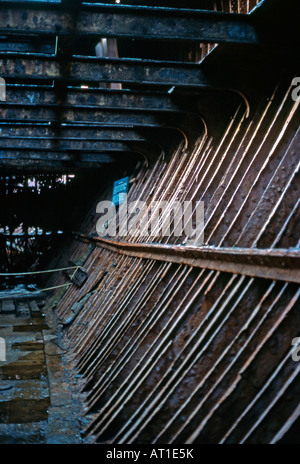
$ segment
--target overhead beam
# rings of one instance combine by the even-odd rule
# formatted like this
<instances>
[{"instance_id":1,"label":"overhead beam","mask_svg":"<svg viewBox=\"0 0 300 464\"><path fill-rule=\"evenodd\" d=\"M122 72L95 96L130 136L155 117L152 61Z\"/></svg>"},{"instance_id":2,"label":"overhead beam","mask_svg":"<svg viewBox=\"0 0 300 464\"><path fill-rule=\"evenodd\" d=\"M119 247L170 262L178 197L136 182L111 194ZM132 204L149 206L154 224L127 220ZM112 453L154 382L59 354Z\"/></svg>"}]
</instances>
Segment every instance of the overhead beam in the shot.
<instances>
[{"instance_id":1,"label":"overhead beam","mask_svg":"<svg viewBox=\"0 0 300 464\"><path fill-rule=\"evenodd\" d=\"M5 162L22 161L31 161L35 160L43 162L46 161L50 161L71 162L76 161L94 163L115 163L126 160L129 157L138 156L139 153L131 151L128 148L127 151L104 152L79 154L80 153L66 153L64 150L60 151L52 151L44 150L46 151L22 150L8 150L10 149L2 150L0 148L0 160Z\"/></svg>"},{"instance_id":2,"label":"overhead beam","mask_svg":"<svg viewBox=\"0 0 300 464\"><path fill-rule=\"evenodd\" d=\"M46 40L42 42L40 37L33 35L26 35L22 38L17 36L6 35L1 37L0 46L0 51L7 52L15 52L38 53L44 53L55 54L55 40L54 36L49 44Z\"/></svg>"},{"instance_id":3,"label":"overhead beam","mask_svg":"<svg viewBox=\"0 0 300 464\"><path fill-rule=\"evenodd\" d=\"M6 104L31 105L42 106L63 104L68 107L106 108L115 109L121 108L139 110L170 112L193 112L193 99L163 92L150 92L104 89L94 88L68 87L57 89L53 86L43 86L33 85L26 86L6 84Z\"/></svg>"},{"instance_id":4,"label":"overhead beam","mask_svg":"<svg viewBox=\"0 0 300 464\"><path fill-rule=\"evenodd\" d=\"M41 172L71 172L80 171L84 169L91 170L99 169L104 167L113 166L127 166L135 162L140 158L144 158L143 154L132 152L125 152L109 154L110 153L86 154L77 155L60 152L53 153L45 152L26 153L21 151L8 153L2 151L0 154L0 169L11 171L32 172L32 171Z\"/></svg>"},{"instance_id":5,"label":"overhead beam","mask_svg":"<svg viewBox=\"0 0 300 464\"><path fill-rule=\"evenodd\" d=\"M36 124L45 124L51 126L54 131L59 135L64 130L63 125L75 125L80 129L96 130L102 127L108 128L110 126L123 128L127 127L143 129L173 129L180 133L185 138L191 138L196 128L198 134L201 127L203 128L203 132L207 134L207 127L204 119L199 114L177 113L168 112L164 113L157 111L150 112L143 110L132 111L122 108L116 109L72 108L67 108L64 106L47 106L41 107L34 105L18 105L4 103L0 105L0 129L6 125L20 124L25 125Z\"/></svg>"},{"instance_id":6,"label":"overhead beam","mask_svg":"<svg viewBox=\"0 0 300 464\"><path fill-rule=\"evenodd\" d=\"M57 61L56 57L38 54L23 55L23 54L0 53L0 76L6 79L17 79L24 80L24 83L34 79L55 81L69 83L75 82L83 84L99 82L112 82L132 84L173 86L177 86L182 88L189 87L214 87L211 82L201 70L201 65L194 63L186 63L120 58L104 58L75 56L71 57L70 61L63 64Z\"/></svg>"},{"instance_id":7,"label":"overhead beam","mask_svg":"<svg viewBox=\"0 0 300 464\"><path fill-rule=\"evenodd\" d=\"M101 161L97 162L79 161L41 160L37 160L7 159L0 159L0 168L6 171L10 171L14 172L19 171L22 173L27 172L36 172L40 173L45 172L73 173L79 171L85 170L89 170L93 171L96 169L100 169L110 164L113 166L116 162L108 163L104 163ZM117 163L119 166L122 161Z\"/></svg>"},{"instance_id":8,"label":"overhead beam","mask_svg":"<svg viewBox=\"0 0 300 464\"><path fill-rule=\"evenodd\" d=\"M166 153L167 149L157 141L132 142L102 141L96 142L88 151L82 143L77 144L76 141L72 143L67 142L54 144L50 141L42 144L40 140L34 141L25 140L28 144L24 143L24 139L19 144L15 139L13 144L7 144L0 142L0 158L5 159L55 159L62 160L71 158L77 160L81 160L82 156L90 162L94 161L97 162L103 156L114 157L120 161L120 157L124 158L124 154L128 157L142 156L145 159L155 159L162 153Z\"/></svg>"},{"instance_id":9,"label":"overhead beam","mask_svg":"<svg viewBox=\"0 0 300 464\"><path fill-rule=\"evenodd\" d=\"M83 141L75 140L43 139L45 140L26 138L8 138L0 137L0 154L2 150L16 151L21 150L32 153L44 150L48 153L59 151L76 153L88 150L92 153L111 152L118 152L130 150L129 142L109 140L111 141L102 141L100 140L87 143Z\"/></svg>"},{"instance_id":10,"label":"overhead beam","mask_svg":"<svg viewBox=\"0 0 300 464\"><path fill-rule=\"evenodd\" d=\"M121 133L124 135L123 139L120 132L118 139L116 139L113 133L108 133L103 140L102 138L99 139L87 140L78 138L48 137L49 138L41 137L18 137L14 136L10 137L0 137L0 149L27 149L34 150L38 149L47 150L52 150L54 149L70 151L85 151L98 152L104 149L104 143L108 141L113 142L115 146L118 142L125 146L125 142L145 142L148 140L141 135L137 134L133 132L132 136L128 135L124 132Z\"/></svg>"},{"instance_id":11,"label":"overhead beam","mask_svg":"<svg viewBox=\"0 0 300 464\"><path fill-rule=\"evenodd\" d=\"M88 125L83 126L75 124L71 125L62 125L57 129L46 123L42 124L34 124L18 123L14 124L4 123L0 123L0 140L35 140L47 140L48 142L59 143L67 142L90 143L92 144L96 142L108 140L123 141L142 141L161 138L165 135L168 137L175 137L181 133L178 129L170 127L161 128L157 127L150 128L137 126L135 129L128 126L113 125L107 126L104 125L99 128Z\"/></svg>"},{"instance_id":12,"label":"overhead beam","mask_svg":"<svg viewBox=\"0 0 300 464\"><path fill-rule=\"evenodd\" d=\"M161 117L141 111L137 112L119 111L112 112L108 111L97 112L97 118L92 116L92 112L85 114L86 118L83 122L80 112L76 113L76 121L62 122L66 121L64 113L57 114L55 119L45 119L46 113L39 113L44 110L36 110L35 118L41 116L41 119L29 119L29 116L34 116L23 109L20 114L14 113L14 119L1 119L1 109L0 112L0 131L15 127L22 134L26 127L32 133L38 134L41 129L45 132L47 128L49 133L54 133L56 137L63 137L67 133L71 138L75 134L79 137L95 137L95 131L101 131L101 129L116 128L133 128L145 134L150 134L150 140L157 141L154 131L159 131L160 135L159 140L162 145L168 144L178 143L178 135L183 142L186 150L190 144L192 145L199 136L199 130L203 130L202 134L207 136L207 127L204 121L200 116L175 114ZM170 138L170 131L172 130L173 134Z\"/></svg>"},{"instance_id":13,"label":"overhead beam","mask_svg":"<svg viewBox=\"0 0 300 464\"><path fill-rule=\"evenodd\" d=\"M192 41L216 43L260 44L259 34L251 17L247 15L232 14L209 11L141 6L94 4L84 4L79 8L67 8L63 5L52 4L40 2L29 2L25 5L21 2L11 2L1 1L0 33L10 33L48 35L72 35L97 38L102 37L131 38L176 41Z\"/></svg>"},{"instance_id":14,"label":"overhead beam","mask_svg":"<svg viewBox=\"0 0 300 464\"><path fill-rule=\"evenodd\" d=\"M21 123L13 125L0 124L0 145L3 149L8 148L22 149L24 148L35 149L38 147L43 150L59 150L88 152L101 151L103 147L103 142L129 142L131 143L140 142L156 144L161 149L163 146L166 153L169 150L170 142L178 144L184 140L187 149L187 139L185 134L182 130L173 128L166 128L162 129L158 127L137 127L135 130L127 127L111 126L101 128L86 126L75 125L61 126L55 129L51 128L48 124L42 125L29 125L24 127L24 124Z\"/></svg>"},{"instance_id":15,"label":"overhead beam","mask_svg":"<svg viewBox=\"0 0 300 464\"><path fill-rule=\"evenodd\" d=\"M140 147L140 149L147 147L150 154L153 150L153 147L159 147L160 151L163 146L166 152L170 144L166 142L166 134L161 131L156 131L150 135L149 132L147 136L130 131L127 135L125 130L116 134L114 130L110 132L107 129L106 133L98 138L94 138L90 140L76 137L71 138L61 137L34 137L0 136L0 150L14 150L37 151L46 150L50 152L59 150L73 153L88 152L93 153L126 151L135 147ZM173 131L172 136L174 141L178 143L182 140L182 133ZM115 135L119 135L117 140Z\"/></svg>"},{"instance_id":16,"label":"overhead beam","mask_svg":"<svg viewBox=\"0 0 300 464\"><path fill-rule=\"evenodd\" d=\"M122 108L114 109L100 108L102 109L86 108L75 108L77 107L68 108L64 106L47 106L41 107L33 105L10 105L4 104L0 106L0 121L11 122L49 122L70 123L84 123L82 124L93 123L96 125L105 124L109 124L151 126L161 126L162 122L159 118L159 113L143 111L126 110ZM173 114L168 114L163 117L163 122L172 121Z\"/></svg>"}]
</instances>

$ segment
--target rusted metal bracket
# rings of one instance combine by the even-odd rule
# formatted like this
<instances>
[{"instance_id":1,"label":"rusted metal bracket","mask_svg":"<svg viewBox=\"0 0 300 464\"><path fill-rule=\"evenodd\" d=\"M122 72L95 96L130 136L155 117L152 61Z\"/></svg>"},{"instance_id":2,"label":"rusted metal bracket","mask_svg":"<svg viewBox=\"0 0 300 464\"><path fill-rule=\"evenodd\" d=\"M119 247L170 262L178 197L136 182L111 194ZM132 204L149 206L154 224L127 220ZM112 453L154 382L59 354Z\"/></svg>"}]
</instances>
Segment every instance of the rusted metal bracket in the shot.
<instances>
[{"instance_id":1,"label":"rusted metal bracket","mask_svg":"<svg viewBox=\"0 0 300 464\"><path fill-rule=\"evenodd\" d=\"M285 250L281 249L229 248L205 247L194 247L173 245L128 243L97 237L92 238L98 246L124 255L188 265L192 267L202 268L260 278L284 281L289 282L300 283L300 250L292 249ZM82 238L81 234L76 234L77 237Z\"/></svg>"}]
</instances>

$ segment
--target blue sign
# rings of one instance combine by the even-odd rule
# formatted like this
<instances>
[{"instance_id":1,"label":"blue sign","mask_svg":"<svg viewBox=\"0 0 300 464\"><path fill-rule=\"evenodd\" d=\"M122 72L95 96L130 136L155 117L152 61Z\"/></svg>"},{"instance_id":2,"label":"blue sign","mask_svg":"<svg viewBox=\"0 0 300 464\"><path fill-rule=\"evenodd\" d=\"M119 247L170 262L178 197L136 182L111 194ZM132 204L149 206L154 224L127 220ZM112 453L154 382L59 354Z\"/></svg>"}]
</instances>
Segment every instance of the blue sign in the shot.
<instances>
[{"instance_id":1,"label":"blue sign","mask_svg":"<svg viewBox=\"0 0 300 464\"><path fill-rule=\"evenodd\" d=\"M130 178L126 177L125 178L118 180L114 182L112 197L112 201L116 206L122 204L125 200L128 190L129 179Z\"/></svg>"}]
</instances>

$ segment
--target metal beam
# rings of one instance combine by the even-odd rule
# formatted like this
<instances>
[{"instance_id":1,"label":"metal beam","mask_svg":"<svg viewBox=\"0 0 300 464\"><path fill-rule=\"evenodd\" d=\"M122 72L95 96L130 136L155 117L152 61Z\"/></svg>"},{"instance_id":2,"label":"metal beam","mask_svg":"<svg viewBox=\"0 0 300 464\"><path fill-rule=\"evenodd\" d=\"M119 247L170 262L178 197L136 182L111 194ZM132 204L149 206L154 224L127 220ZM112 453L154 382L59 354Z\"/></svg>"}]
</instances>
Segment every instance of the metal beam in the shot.
<instances>
[{"instance_id":1,"label":"metal beam","mask_svg":"<svg viewBox=\"0 0 300 464\"><path fill-rule=\"evenodd\" d=\"M184 139L186 141L184 132L179 129L167 128L162 129L158 128L138 128L135 130L128 128L116 127L112 126L101 129L88 126L85 128L77 125L71 126L61 126L54 130L48 124L42 125L33 125L25 126L21 123L16 125L0 125L0 147L7 148L21 149L26 148L31 149L54 150L79 151L86 152L101 151L103 147L103 142L129 142L133 143L138 142L145 142L149 148L149 142L163 148L167 153L170 140L178 144Z\"/></svg>"},{"instance_id":2,"label":"metal beam","mask_svg":"<svg viewBox=\"0 0 300 464\"><path fill-rule=\"evenodd\" d=\"M91 110L102 109L107 113L108 108L114 112L126 110L142 111L164 117L159 120L160 124L169 124L169 126L181 126L182 115L194 117L199 122L199 118L206 127L206 116L210 114L210 107L213 100L217 106L223 101L223 108L227 108L234 98L241 98L234 92L199 88L196 95L184 94L177 92L170 93L158 91L154 92L142 91L117 90L93 88L83 89L79 87L23 85L12 85L8 84L6 94L6 100L0 106L5 111L1 113L4 120L19 121L22 113L22 120L43 121L53 121L72 122L75 113L78 121L89 121L93 118ZM137 125L137 119L128 119L127 124ZM150 125L145 118L142 125ZM103 117L98 119L98 123L103 124ZM201 117L198 106L201 101ZM157 123L150 122L152 126Z\"/></svg>"},{"instance_id":3,"label":"metal beam","mask_svg":"<svg viewBox=\"0 0 300 464\"><path fill-rule=\"evenodd\" d=\"M186 118L181 115L162 119L149 115L144 116L143 113L132 114L132 119L128 112L117 114L113 119L106 117L105 122L94 121L82 123L75 122L71 124L63 123L58 119L44 122L38 121L23 120L19 118L19 122L7 121L0 122L0 140L2 135L9 134L22 136L26 133L30 137L34 136L40 138L43 133L45 137L68 138L95 139L97 133L100 139L103 130L119 130L133 129L147 139L148 141L158 143L163 146L167 145L166 149L175 143L177 144L183 141L186 149L195 142L195 137L199 138L199 130L203 129L203 134L207 134L207 128L202 118L198 117L190 117Z\"/></svg>"},{"instance_id":4,"label":"metal beam","mask_svg":"<svg viewBox=\"0 0 300 464\"><path fill-rule=\"evenodd\" d=\"M71 123L83 123L81 124L93 123L97 125L105 124L124 125L155 126L160 126L164 121L167 125L168 121L172 121L172 114L159 118L159 113L143 111L128 111L122 108L116 109L108 109L78 108L74 107L68 108L64 106L55 106L41 107L37 106L11 105L4 104L0 106L0 121L11 122L48 122Z\"/></svg>"},{"instance_id":5,"label":"metal beam","mask_svg":"<svg viewBox=\"0 0 300 464\"><path fill-rule=\"evenodd\" d=\"M168 130L171 129L177 130L185 140L187 145L187 139L193 136L193 132L196 128L198 134L201 126L205 133L207 132L206 123L200 115L194 114L185 114L168 112L163 113L152 111L150 113L144 110L130 111L121 108L117 109L105 109L96 110L92 108L74 108L68 109L63 106L59 107L40 107L33 105L21 106L23 105L8 105L4 103L0 105L0 129L6 125L13 125L13 123L26 124L44 124L52 126L55 133L60 135L64 131L63 124L74 125L80 130L88 129L90 131L102 127L108 128L109 126L122 128L129 127L137 129L160 129L160 133L164 129Z\"/></svg>"},{"instance_id":6,"label":"metal beam","mask_svg":"<svg viewBox=\"0 0 300 464\"><path fill-rule=\"evenodd\" d=\"M186 246L121 242L97 237L93 237L94 242L104 248L124 255L188 265L194 267L209 269L254 277L291 282L300 283L300 252L295 250L269 249L265 250L246 248L190 247ZM78 238L87 239L85 235L75 234Z\"/></svg>"},{"instance_id":7,"label":"metal beam","mask_svg":"<svg viewBox=\"0 0 300 464\"><path fill-rule=\"evenodd\" d=\"M40 140L42 139L20 138L21 139L13 138L14 139L8 138L0 137L0 157L1 155L1 150L20 150L29 151L33 153L36 151L39 152L46 149L48 153L57 151L72 152L80 152L88 150L92 153L107 152L116 152L127 151L130 149L129 144L124 142L111 140L109 141L101 141L101 140L89 142L88 145L82 141L76 140L70 140L48 139Z\"/></svg>"},{"instance_id":8,"label":"metal beam","mask_svg":"<svg viewBox=\"0 0 300 464\"><path fill-rule=\"evenodd\" d=\"M250 16L209 11L138 6L94 4L83 4L80 9L68 8L55 4L47 4L40 2L27 2L26 6L21 2L11 2L1 1L1 8L0 32L25 34L66 35L72 35L97 38L102 37L131 38L180 41L193 41L217 43L228 43L259 44L259 34Z\"/></svg>"},{"instance_id":9,"label":"metal beam","mask_svg":"<svg viewBox=\"0 0 300 464\"><path fill-rule=\"evenodd\" d=\"M104 58L77 56L72 56L69 62L59 63L55 56L50 56L38 54L23 55L23 54L0 53L0 76L8 80L12 78L27 81L34 79L63 82L67 83L76 82L82 84L86 84L92 82L112 82L132 84L158 85L185 87L206 87L215 88L210 81L201 70L201 65L193 63L186 63L120 58Z\"/></svg>"},{"instance_id":10,"label":"metal beam","mask_svg":"<svg viewBox=\"0 0 300 464\"><path fill-rule=\"evenodd\" d=\"M36 171L40 172L47 171L70 172L83 169L97 169L111 165L124 165L128 166L129 163L134 162L142 156L135 152L131 152L87 154L74 154L62 152L37 152L15 151L7 151L0 152L0 169L27 171Z\"/></svg>"},{"instance_id":11,"label":"metal beam","mask_svg":"<svg viewBox=\"0 0 300 464\"><path fill-rule=\"evenodd\" d=\"M61 138L55 137L51 138L35 137L0 137L0 149L11 149L18 150L22 149L39 150L37 149L46 150L52 150L54 149L70 151L88 151L92 152L97 151L97 152L102 151L106 140L113 142L115 146L117 142L111 133L110 138L102 139L87 140L74 138L73 139L67 138ZM122 139L122 145L125 146L124 142L135 142L148 141L141 136L138 139L138 135L134 138L128 138L125 140L119 137L119 145Z\"/></svg>"},{"instance_id":12,"label":"metal beam","mask_svg":"<svg viewBox=\"0 0 300 464\"><path fill-rule=\"evenodd\" d=\"M169 112L195 112L194 99L190 97L183 97L179 95L169 94L166 92L147 92L123 90L101 89L97 88L65 87L57 90L54 86L38 86L32 85L26 86L6 84L6 100L7 104L29 105L43 106L63 104L68 107L85 108L104 108L117 109L122 108L126 109Z\"/></svg>"},{"instance_id":13,"label":"metal beam","mask_svg":"<svg viewBox=\"0 0 300 464\"><path fill-rule=\"evenodd\" d=\"M97 162L79 161L73 160L67 161L69 160L60 161L62 160L37 160L29 159L31 160L13 159L0 159L0 169L2 169L14 172L19 171L22 173L27 172L36 172L40 173L45 172L55 172L72 173L77 171L81 171L85 169L94 171L96 169L100 169L109 164L116 164L120 165L120 161L116 162L107 163L101 161Z\"/></svg>"},{"instance_id":14,"label":"metal beam","mask_svg":"<svg viewBox=\"0 0 300 464\"><path fill-rule=\"evenodd\" d=\"M166 127L162 129L159 127L141 127L137 126L135 130L129 126L101 126L101 128L88 125L84 126L75 124L71 125L62 125L55 129L47 123L42 124L18 123L14 124L4 123L0 123L0 141L7 139L13 141L14 139L21 140L47 140L56 143L70 142L87 143L93 143L106 140L125 141L145 141L159 138L160 139L164 136L173 138L179 135L182 137L182 133L177 128Z\"/></svg>"},{"instance_id":15,"label":"metal beam","mask_svg":"<svg viewBox=\"0 0 300 464\"><path fill-rule=\"evenodd\" d=\"M143 151L148 150L149 154L159 149L160 153L166 141L166 134L157 133L153 134L151 138L136 134L136 137L126 135L126 131L121 131L119 140L115 138L115 131L110 132L106 131L107 133L104 139L98 138L94 138L90 140L75 137L71 138L55 137L41 138L43 137L18 137L14 136L10 137L0 136L0 150L17 150L37 152L45 150L49 152L61 151L75 153L85 152L96 153L107 152L111 153L138 149ZM179 142L183 139L178 135L173 133L173 138ZM166 146L163 151L168 151Z\"/></svg>"},{"instance_id":16,"label":"metal beam","mask_svg":"<svg viewBox=\"0 0 300 464\"><path fill-rule=\"evenodd\" d=\"M93 153L68 153L64 150L51 150L40 151L30 150L17 150L9 149L1 150L0 148L0 159L9 161L18 160L30 160L47 161L45 160L54 161L65 161L69 162L74 161L79 161L93 163L93 162L98 163L115 163L126 159L126 158L139 155L139 153L127 149L127 151L123 150L119 151L115 150Z\"/></svg>"},{"instance_id":17,"label":"metal beam","mask_svg":"<svg viewBox=\"0 0 300 464\"><path fill-rule=\"evenodd\" d=\"M27 35L23 38L16 36L1 36L0 49L1 52L13 52L40 53L55 54L55 41L52 37L52 41L49 43L42 41L40 37Z\"/></svg>"}]
</instances>

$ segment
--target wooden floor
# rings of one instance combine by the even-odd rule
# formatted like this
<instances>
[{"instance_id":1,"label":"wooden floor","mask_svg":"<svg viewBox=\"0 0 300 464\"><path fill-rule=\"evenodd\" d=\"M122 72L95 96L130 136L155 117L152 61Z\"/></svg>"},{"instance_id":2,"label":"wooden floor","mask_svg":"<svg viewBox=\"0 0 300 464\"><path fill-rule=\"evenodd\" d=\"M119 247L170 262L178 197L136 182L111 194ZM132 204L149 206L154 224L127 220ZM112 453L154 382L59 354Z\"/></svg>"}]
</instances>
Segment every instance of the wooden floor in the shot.
<instances>
[{"instance_id":1,"label":"wooden floor","mask_svg":"<svg viewBox=\"0 0 300 464\"><path fill-rule=\"evenodd\" d=\"M72 421L70 404L71 400L67 379L67 371L64 367L61 354L62 352L44 314L44 302L35 300L19 301L10 299L0 301L0 334L2 345L0 367L0 444L14 444L77 443L81 441L76 428L76 421Z\"/></svg>"}]
</instances>

